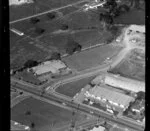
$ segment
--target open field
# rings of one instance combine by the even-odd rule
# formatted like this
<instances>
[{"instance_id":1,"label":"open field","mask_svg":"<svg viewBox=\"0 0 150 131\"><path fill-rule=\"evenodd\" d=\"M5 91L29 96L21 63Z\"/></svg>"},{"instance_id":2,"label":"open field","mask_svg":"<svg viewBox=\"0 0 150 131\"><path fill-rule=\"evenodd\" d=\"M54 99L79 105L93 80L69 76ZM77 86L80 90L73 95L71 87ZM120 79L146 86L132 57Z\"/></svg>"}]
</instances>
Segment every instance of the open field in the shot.
<instances>
[{"instance_id":1,"label":"open field","mask_svg":"<svg viewBox=\"0 0 150 131\"><path fill-rule=\"evenodd\" d=\"M70 122L72 118L72 112L66 109L61 108L44 102L38 100L33 98L28 98L24 100L11 109L11 119L18 122L28 126L30 126L32 122L35 124L35 130L42 131L49 131L50 128L57 127L67 124L70 124ZM81 120L82 121L85 117L85 115L77 114L76 118L77 120ZM28 111L29 111L32 113L29 115L24 114Z\"/></svg>"},{"instance_id":2,"label":"open field","mask_svg":"<svg viewBox=\"0 0 150 131\"><path fill-rule=\"evenodd\" d=\"M72 35L75 41L79 42L82 46L84 48L97 44L103 43L112 36L109 32L105 31L104 32L102 28L96 29L88 29L86 28L90 27L94 25L95 28L97 22L97 27L99 23L99 22L92 19L94 14L89 14L82 12L76 12L74 16L73 14L67 17L67 21L66 19L59 19L49 20L46 15L40 16L41 21L35 26L30 23L29 20L27 20L13 24L10 25L11 28L14 28L24 32L25 36L18 36L10 31L10 41L11 67L13 68L17 66L22 66L22 65L25 61L29 59L42 60L49 58L52 51L59 51L62 55L65 54L65 49L68 37L68 36ZM69 25L70 30L68 30L68 32L63 33L59 33L53 34L54 31L58 32L62 23L68 23ZM41 27L46 30L42 35L36 35L34 31L35 27ZM69 10L65 10L68 11L69 14Z\"/></svg>"},{"instance_id":3,"label":"open field","mask_svg":"<svg viewBox=\"0 0 150 131\"><path fill-rule=\"evenodd\" d=\"M9 9L10 15L10 21L16 20L22 18L30 16L36 14L46 11L56 8L60 7L73 3L80 1L81 0L38 0L36 3L26 4L19 6L10 6L10 11Z\"/></svg>"},{"instance_id":4,"label":"open field","mask_svg":"<svg viewBox=\"0 0 150 131\"><path fill-rule=\"evenodd\" d=\"M94 67L99 66L105 61L107 57L111 57L110 58L116 55L121 49L121 47L115 47L111 45L106 45L102 46L95 48L89 50L83 51L80 53L72 54L74 55L63 58L63 60L69 67L69 68L78 70L79 71Z\"/></svg>"},{"instance_id":5,"label":"open field","mask_svg":"<svg viewBox=\"0 0 150 131\"><path fill-rule=\"evenodd\" d=\"M127 13L122 15L115 19L115 23L118 24L135 24L144 25L145 23L145 11L141 10L137 10L135 9L133 10L132 10Z\"/></svg>"},{"instance_id":6,"label":"open field","mask_svg":"<svg viewBox=\"0 0 150 131\"><path fill-rule=\"evenodd\" d=\"M145 81L145 65L143 68L143 64L138 63L134 63L127 60L124 61L117 66L109 72L116 74L120 74L122 76L127 77L133 79L139 80L141 81Z\"/></svg>"},{"instance_id":7,"label":"open field","mask_svg":"<svg viewBox=\"0 0 150 131\"><path fill-rule=\"evenodd\" d=\"M83 88L95 78L95 76L91 76L91 77L81 79L70 83L65 84L61 86L57 87L55 91L59 93L67 96L72 97L76 95L76 93L81 92L79 91Z\"/></svg>"},{"instance_id":8,"label":"open field","mask_svg":"<svg viewBox=\"0 0 150 131\"><path fill-rule=\"evenodd\" d=\"M117 74L119 74L123 76L138 80L143 81L145 81L145 52L141 50L135 50L137 49L133 50L128 54L127 58L124 59L120 64L113 68L110 72Z\"/></svg>"}]
</instances>

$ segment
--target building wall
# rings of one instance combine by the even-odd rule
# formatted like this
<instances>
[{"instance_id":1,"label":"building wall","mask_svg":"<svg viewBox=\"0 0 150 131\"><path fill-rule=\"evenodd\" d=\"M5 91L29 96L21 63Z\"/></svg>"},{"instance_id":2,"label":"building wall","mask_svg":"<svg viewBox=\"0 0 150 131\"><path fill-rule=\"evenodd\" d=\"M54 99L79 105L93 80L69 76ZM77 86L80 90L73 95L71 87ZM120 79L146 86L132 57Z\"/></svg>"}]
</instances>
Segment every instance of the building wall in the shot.
<instances>
[{"instance_id":1,"label":"building wall","mask_svg":"<svg viewBox=\"0 0 150 131\"><path fill-rule=\"evenodd\" d=\"M112 108L109 108L119 112L123 112L128 106L124 107L126 108L121 108L120 106L116 106L113 104L112 104L107 100L105 101L92 98L94 97L87 96L87 98L88 98L92 101L98 103L102 106L107 108L107 106L110 106Z\"/></svg>"}]
</instances>

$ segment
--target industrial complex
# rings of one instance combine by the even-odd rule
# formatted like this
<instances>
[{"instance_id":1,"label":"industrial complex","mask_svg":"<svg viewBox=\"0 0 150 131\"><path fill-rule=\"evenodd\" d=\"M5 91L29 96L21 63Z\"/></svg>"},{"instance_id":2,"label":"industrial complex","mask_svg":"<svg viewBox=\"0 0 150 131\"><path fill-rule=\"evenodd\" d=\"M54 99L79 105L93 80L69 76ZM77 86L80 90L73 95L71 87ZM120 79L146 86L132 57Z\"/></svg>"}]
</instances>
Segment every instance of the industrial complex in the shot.
<instances>
[{"instance_id":1,"label":"industrial complex","mask_svg":"<svg viewBox=\"0 0 150 131\"><path fill-rule=\"evenodd\" d=\"M10 10L10 60L11 106L11 130L36 131L142 131L146 130L145 123L146 118L145 113L145 95L146 91L145 76L145 24L143 18L145 15L145 0L136 1L126 0L127 1L119 0L9 0ZM135 23L135 18L137 22L141 22L141 24Z\"/></svg>"}]
</instances>

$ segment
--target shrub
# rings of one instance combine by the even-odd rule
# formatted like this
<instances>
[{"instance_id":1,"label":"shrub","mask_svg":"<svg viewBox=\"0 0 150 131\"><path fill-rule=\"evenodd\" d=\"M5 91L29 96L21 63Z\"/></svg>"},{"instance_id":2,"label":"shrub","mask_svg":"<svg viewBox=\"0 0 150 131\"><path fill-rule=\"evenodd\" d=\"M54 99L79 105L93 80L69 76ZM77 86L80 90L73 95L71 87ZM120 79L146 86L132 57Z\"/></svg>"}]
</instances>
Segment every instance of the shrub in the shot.
<instances>
[{"instance_id":1,"label":"shrub","mask_svg":"<svg viewBox=\"0 0 150 131\"><path fill-rule=\"evenodd\" d=\"M36 23L40 22L40 19L39 19L35 17L33 18L31 18L30 21L32 24L36 24Z\"/></svg>"}]
</instances>

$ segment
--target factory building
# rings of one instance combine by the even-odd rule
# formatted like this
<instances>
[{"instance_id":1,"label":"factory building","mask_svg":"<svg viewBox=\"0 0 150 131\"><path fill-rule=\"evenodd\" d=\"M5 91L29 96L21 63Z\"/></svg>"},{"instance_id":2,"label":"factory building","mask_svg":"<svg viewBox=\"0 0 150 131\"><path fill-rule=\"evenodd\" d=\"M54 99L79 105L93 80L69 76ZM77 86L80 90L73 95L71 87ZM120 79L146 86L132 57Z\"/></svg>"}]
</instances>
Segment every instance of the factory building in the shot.
<instances>
[{"instance_id":1,"label":"factory building","mask_svg":"<svg viewBox=\"0 0 150 131\"><path fill-rule=\"evenodd\" d=\"M107 75L106 74L104 81L105 84L115 87L130 91L134 92L138 92L141 91L145 92L145 82L142 82L135 80L130 79L123 77L111 74Z\"/></svg>"},{"instance_id":2,"label":"factory building","mask_svg":"<svg viewBox=\"0 0 150 131\"><path fill-rule=\"evenodd\" d=\"M95 85L97 86L95 86L91 89L88 91L86 91L84 95L87 96L85 97L91 100L91 101L95 101L95 102L100 104L100 105L109 109L111 109L118 112L122 112L127 108L128 108L130 102L134 101L136 99L132 97L115 91L113 91L104 87L102 87Z\"/></svg>"},{"instance_id":3,"label":"factory building","mask_svg":"<svg viewBox=\"0 0 150 131\"><path fill-rule=\"evenodd\" d=\"M30 69L34 74L34 75L38 76L45 75L50 73L55 74L57 74L66 69L67 69L67 67L62 61L58 60L51 60L53 61L48 61L44 62L41 64L37 66L33 67Z\"/></svg>"}]
</instances>

